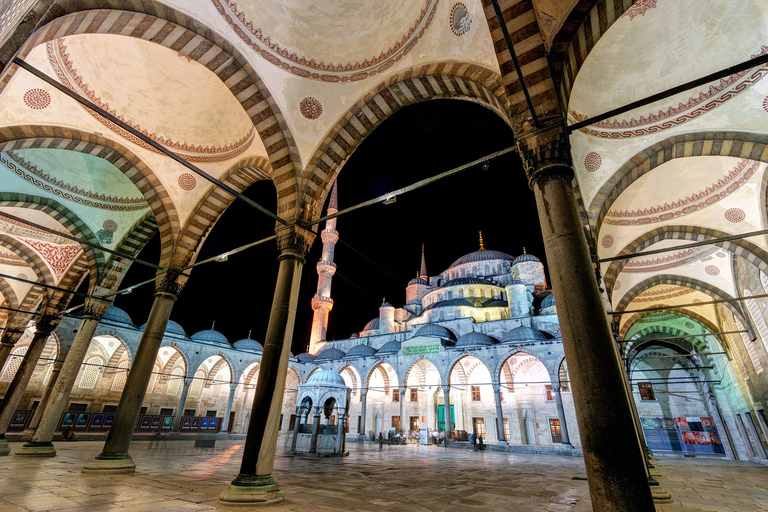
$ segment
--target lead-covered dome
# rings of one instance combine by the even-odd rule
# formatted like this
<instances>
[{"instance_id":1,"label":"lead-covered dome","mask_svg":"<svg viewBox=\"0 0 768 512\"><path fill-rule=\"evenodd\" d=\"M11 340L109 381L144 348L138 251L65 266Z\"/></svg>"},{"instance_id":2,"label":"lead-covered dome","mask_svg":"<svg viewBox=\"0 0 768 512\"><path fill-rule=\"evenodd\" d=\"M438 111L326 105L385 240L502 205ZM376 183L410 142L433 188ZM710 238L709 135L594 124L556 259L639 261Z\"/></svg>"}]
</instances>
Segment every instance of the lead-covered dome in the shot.
<instances>
[{"instance_id":1,"label":"lead-covered dome","mask_svg":"<svg viewBox=\"0 0 768 512\"><path fill-rule=\"evenodd\" d=\"M555 300L554 295L555 294L551 293L548 295L542 300L540 308L543 309L555 306Z\"/></svg>"},{"instance_id":2,"label":"lead-covered dome","mask_svg":"<svg viewBox=\"0 0 768 512\"><path fill-rule=\"evenodd\" d=\"M368 322L363 329L363 331L372 330L378 330L379 328L379 318L377 317Z\"/></svg>"},{"instance_id":3,"label":"lead-covered dome","mask_svg":"<svg viewBox=\"0 0 768 512\"><path fill-rule=\"evenodd\" d=\"M526 253L523 254L514 259L513 265L515 265L519 263L528 262L536 262L541 263L540 259L533 255Z\"/></svg>"},{"instance_id":4,"label":"lead-covered dome","mask_svg":"<svg viewBox=\"0 0 768 512\"><path fill-rule=\"evenodd\" d=\"M416 330L413 337L420 336L425 336L434 337L453 340L455 341L456 337L452 332L445 328L437 324L430 323L423 325Z\"/></svg>"},{"instance_id":5,"label":"lead-covered dome","mask_svg":"<svg viewBox=\"0 0 768 512\"><path fill-rule=\"evenodd\" d=\"M378 352L373 347L364 344L360 344L351 348L346 354L346 357L368 357L373 356Z\"/></svg>"},{"instance_id":6,"label":"lead-covered dome","mask_svg":"<svg viewBox=\"0 0 768 512\"><path fill-rule=\"evenodd\" d=\"M492 346L494 342L493 338L483 333L473 331L460 336L456 344L456 347L481 346Z\"/></svg>"},{"instance_id":7,"label":"lead-covered dome","mask_svg":"<svg viewBox=\"0 0 768 512\"><path fill-rule=\"evenodd\" d=\"M484 249L479 250L465 255L455 261L449 268L452 268L463 264L494 260L515 261L515 258L508 254L499 251Z\"/></svg>"},{"instance_id":8,"label":"lead-covered dome","mask_svg":"<svg viewBox=\"0 0 768 512\"><path fill-rule=\"evenodd\" d=\"M488 280L477 277L462 277L453 279L443 284L441 288L460 285L484 285L499 286L494 283Z\"/></svg>"},{"instance_id":9,"label":"lead-covered dome","mask_svg":"<svg viewBox=\"0 0 768 512\"><path fill-rule=\"evenodd\" d=\"M428 286L428 283L424 278L418 277L412 279L408 282L408 286L413 285L421 285Z\"/></svg>"},{"instance_id":10,"label":"lead-covered dome","mask_svg":"<svg viewBox=\"0 0 768 512\"><path fill-rule=\"evenodd\" d=\"M263 352L263 347L260 343L255 340L248 338L234 342L233 346L237 349L242 350L248 350L260 352Z\"/></svg>"},{"instance_id":11,"label":"lead-covered dome","mask_svg":"<svg viewBox=\"0 0 768 512\"><path fill-rule=\"evenodd\" d=\"M296 356L297 360L303 363L312 362L316 360L317 358L316 356L307 352L303 353L301 353Z\"/></svg>"},{"instance_id":12,"label":"lead-covered dome","mask_svg":"<svg viewBox=\"0 0 768 512\"><path fill-rule=\"evenodd\" d=\"M325 370L320 370L310 376L306 383L308 385L316 385L340 387L347 387L342 376L331 370L323 369Z\"/></svg>"},{"instance_id":13,"label":"lead-covered dome","mask_svg":"<svg viewBox=\"0 0 768 512\"><path fill-rule=\"evenodd\" d=\"M124 323L128 324L133 325L132 320L128 313L121 309L113 305L110 305L104 314L101 320L106 320L119 323Z\"/></svg>"},{"instance_id":14,"label":"lead-covered dome","mask_svg":"<svg viewBox=\"0 0 768 512\"><path fill-rule=\"evenodd\" d=\"M548 339L546 335L539 330L526 326L521 325L505 333L502 339L502 343L524 341L535 341Z\"/></svg>"},{"instance_id":15,"label":"lead-covered dome","mask_svg":"<svg viewBox=\"0 0 768 512\"><path fill-rule=\"evenodd\" d=\"M165 334L171 334L180 336L185 337L187 336L185 331L181 325L174 321L168 320L165 331ZM140 328L141 331L145 330L146 324L145 322Z\"/></svg>"},{"instance_id":16,"label":"lead-covered dome","mask_svg":"<svg viewBox=\"0 0 768 512\"><path fill-rule=\"evenodd\" d=\"M210 329L198 332L191 336L191 340L197 341L213 343L230 345L228 339L221 333L215 330Z\"/></svg>"},{"instance_id":17,"label":"lead-covered dome","mask_svg":"<svg viewBox=\"0 0 768 512\"><path fill-rule=\"evenodd\" d=\"M399 352L401 348L401 342L394 340L384 344L383 346L379 348L377 353L380 355L385 354L394 354Z\"/></svg>"},{"instance_id":18,"label":"lead-covered dome","mask_svg":"<svg viewBox=\"0 0 768 512\"><path fill-rule=\"evenodd\" d=\"M318 360L336 360L345 357L345 352L333 347L326 347L321 350L316 355Z\"/></svg>"}]
</instances>

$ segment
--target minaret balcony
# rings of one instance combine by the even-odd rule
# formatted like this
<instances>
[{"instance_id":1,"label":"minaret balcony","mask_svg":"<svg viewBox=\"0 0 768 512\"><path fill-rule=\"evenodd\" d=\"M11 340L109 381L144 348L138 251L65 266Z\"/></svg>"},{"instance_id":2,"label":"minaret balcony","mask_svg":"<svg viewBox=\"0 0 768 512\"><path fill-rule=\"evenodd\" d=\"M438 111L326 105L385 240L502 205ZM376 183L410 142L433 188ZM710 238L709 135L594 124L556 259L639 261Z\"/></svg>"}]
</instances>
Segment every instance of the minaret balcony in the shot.
<instances>
[{"instance_id":1,"label":"minaret balcony","mask_svg":"<svg viewBox=\"0 0 768 512\"><path fill-rule=\"evenodd\" d=\"M311 302L311 306L313 310L322 310L329 311L332 309L334 302L332 298L328 297L318 296L317 295L312 298Z\"/></svg>"},{"instance_id":2,"label":"minaret balcony","mask_svg":"<svg viewBox=\"0 0 768 512\"><path fill-rule=\"evenodd\" d=\"M318 274L328 274L332 276L336 273L336 264L332 262L328 261L319 261L316 266Z\"/></svg>"},{"instance_id":3,"label":"minaret balcony","mask_svg":"<svg viewBox=\"0 0 768 512\"><path fill-rule=\"evenodd\" d=\"M337 230L332 230L324 229L321 233L321 238L323 243L326 244L330 243L335 245L339 239L339 234Z\"/></svg>"}]
</instances>

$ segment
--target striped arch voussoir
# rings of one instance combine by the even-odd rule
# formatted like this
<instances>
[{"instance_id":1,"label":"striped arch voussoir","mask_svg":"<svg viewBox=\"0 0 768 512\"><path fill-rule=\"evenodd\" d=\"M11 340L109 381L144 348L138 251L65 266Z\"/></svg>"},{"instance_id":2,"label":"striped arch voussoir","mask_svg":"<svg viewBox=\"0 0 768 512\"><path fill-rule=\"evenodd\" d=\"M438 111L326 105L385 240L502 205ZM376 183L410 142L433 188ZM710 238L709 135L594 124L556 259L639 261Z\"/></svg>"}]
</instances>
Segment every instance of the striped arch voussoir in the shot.
<instances>
[{"instance_id":1,"label":"striped arch voussoir","mask_svg":"<svg viewBox=\"0 0 768 512\"><path fill-rule=\"evenodd\" d=\"M690 319L706 328L709 332L714 333L720 332L720 329L712 322L701 315L689 309L673 308L672 309L663 311L663 313L674 313ZM624 324L620 330L620 339L624 339L630 328L639 320L649 317L649 313L636 313L631 316L628 321ZM723 347L729 347L728 343L724 335L715 334L716 337ZM670 328L663 326L655 326L653 330L660 330L672 334L681 334L671 332Z\"/></svg>"},{"instance_id":2,"label":"striped arch voussoir","mask_svg":"<svg viewBox=\"0 0 768 512\"><path fill-rule=\"evenodd\" d=\"M175 236L179 231L179 222L175 207L165 188L147 165L137 156L120 144L108 138L74 129L62 127L27 125L0 128L0 151L42 148L68 150L92 155L110 162L135 184L147 201L157 221L161 237L161 265L169 261L173 250Z\"/></svg>"},{"instance_id":3,"label":"striped arch voussoir","mask_svg":"<svg viewBox=\"0 0 768 512\"><path fill-rule=\"evenodd\" d=\"M298 200L302 205L302 211L298 213L303 220L310 222L319 218L323 203L342 165L364 139L382 122L402 107L429 99L452 98L477 102L497 112L505 121L509 122L506 112L506 93L498 73L487 68L465 63L443 62L417 67L382 82L369 91L346 112L329 131L311 158L302 177L302 195ZM275 171L275 181L278 191L279 211L297 207L297 198L282 187L282 175Z\"/></svg>"},{"instance_id":4,"label":"striped arch voussoir","mask_svg":"<svg viewBox=\"0 0 768 512\"><path fill-rule=\"evenodd\" d=\"M117 247L117 251L133 256L137 256L141 250L156 232L158 228L156 220L152 214L148 214L145 218L137 222L127 235ZM99 286L108 291L117 291L130 266L131 262L121 257L115 256L111 256L106 265L105 270L99 281Z\"/></svg>"}]
</instances>

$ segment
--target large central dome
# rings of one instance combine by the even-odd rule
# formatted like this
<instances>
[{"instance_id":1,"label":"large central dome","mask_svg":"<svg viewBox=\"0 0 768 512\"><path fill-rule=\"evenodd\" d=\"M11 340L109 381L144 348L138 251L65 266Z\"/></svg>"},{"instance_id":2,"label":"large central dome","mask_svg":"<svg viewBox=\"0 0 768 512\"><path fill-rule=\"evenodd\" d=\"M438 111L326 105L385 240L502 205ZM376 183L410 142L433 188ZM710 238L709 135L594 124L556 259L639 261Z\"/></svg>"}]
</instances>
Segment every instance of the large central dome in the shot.
<instances>
[{"instance_id":1,"label":"large central dome","mask_svg":"<svg viewBox=\"0 0 768 512\"><path fill-rule=\"evenodd\" d=\"M515 258L505 253L499 251L483 249L464 255L455 261L450 267L451 268L464 264L493 260L498 260L513 261Z\"/></svg>"}]
</instances>

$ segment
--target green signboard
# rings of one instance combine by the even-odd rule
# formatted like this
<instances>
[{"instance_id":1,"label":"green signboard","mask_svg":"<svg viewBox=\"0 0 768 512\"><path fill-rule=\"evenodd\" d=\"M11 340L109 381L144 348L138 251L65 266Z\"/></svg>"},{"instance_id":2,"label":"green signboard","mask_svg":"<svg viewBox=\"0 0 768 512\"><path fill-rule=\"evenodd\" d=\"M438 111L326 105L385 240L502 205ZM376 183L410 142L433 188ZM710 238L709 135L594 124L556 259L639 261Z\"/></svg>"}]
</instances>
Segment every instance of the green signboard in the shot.
<instances>
[{"instance_id":1,"label":"green signboard","mask_svg":"<svg viewBox=\"0 0 768 512\"><path fill-rule=\"evenodd\" d=\"M427 354L438 353L440 345L438 344L434 344L432 345L427 345L409 346L403 348L403 355L422 355Z\"/></svg>"}]
</instances>

